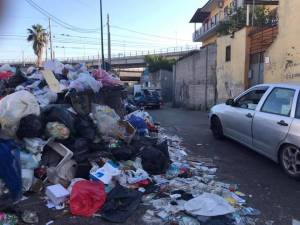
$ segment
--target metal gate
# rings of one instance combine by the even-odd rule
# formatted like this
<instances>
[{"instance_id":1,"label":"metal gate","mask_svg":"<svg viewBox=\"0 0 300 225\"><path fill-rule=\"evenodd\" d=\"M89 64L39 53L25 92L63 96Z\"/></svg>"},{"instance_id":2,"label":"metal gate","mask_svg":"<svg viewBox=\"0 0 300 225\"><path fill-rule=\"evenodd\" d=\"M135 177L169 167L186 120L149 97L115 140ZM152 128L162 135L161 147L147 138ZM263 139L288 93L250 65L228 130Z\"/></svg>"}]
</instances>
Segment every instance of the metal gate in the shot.
<instances>
[{"instance_id":1,"label":"metal gate","mask_svg":"<svg viewBox=\"0 0 300 225\"><path fill-rule=\"evenodd\" d=\"M253 54L250 57L250 65L249 76L250 86L252 86L263 83L264 81L264 54L262 51L261 53Z\"/></svg>"}]
</instances>

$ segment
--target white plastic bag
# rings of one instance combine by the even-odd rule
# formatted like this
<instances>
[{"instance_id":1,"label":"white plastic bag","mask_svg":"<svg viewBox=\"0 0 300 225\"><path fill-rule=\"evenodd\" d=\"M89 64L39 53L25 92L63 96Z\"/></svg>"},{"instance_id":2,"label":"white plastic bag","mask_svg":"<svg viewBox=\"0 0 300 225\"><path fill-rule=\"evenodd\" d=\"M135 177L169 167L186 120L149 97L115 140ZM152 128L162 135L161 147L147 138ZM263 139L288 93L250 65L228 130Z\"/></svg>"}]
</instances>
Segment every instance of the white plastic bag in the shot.
<instances>
[{"instance_id":1,"label":"white plastic bag","mask_svg":"<svg viewBox=\"0 0 300 225\"><path fill-rule=\"evenodd\" d=\"M203 194L197 197L192 199L185 203L184 207L187 212L193 215L206 216L210 217L211 216L219 216L229 214L235 212L235 209L223 198L218 195L209 193L203 193Z\"/></svg>"},{"instance_id":2,"label":"white plastic bag","mask_svg":"<svg viewBox=\"0 0 300 225\"><path fill-rule=\"evenodd\" d=\"M28 153L21 151L20 154L21 168L24 169L34 169L38 167L39 163L39 162L33 154L29 153Z\"/></svg>"},{"instance_id":3,"label":"white plastic bag","mask_svg":"<svg viewBox=\"0 0 300 225\"><path fill-rule=\"evenodd\" d=\"M51 103L55 103L57 99L58 96L57 93L56 93L51 90L50 90L47 86L42 89L37 90L33 92L33 93L37 99L41 107L44 107L50 104Z\"/></svg>"},{"instance_id":4,"label":"white plastic bag","mask_svg":"<svg viewBox=\"0 0 300 225\"><path fill-rule=\"evenodd\" d=\"M99 91L102 86L101 82L94 79L90 74L86 73L80 73L78 78L76 80L72 81L71 82L69 88L73 88L77 90L79 92L83 91L87 89L92 89L94 93L100 92Z\"/></svg>"},{"instance_id":5,"label":"white plastic bag","mask_svg":"<svg viewBox=\"0 0 300 225\"><path fill-rule=\"evenodd\" d=\"M64 69L64 65L60 62L58 60L54 59L55 60L49 60L44 63L44 69L46 70L50 70L54 72L56 74L62 74L62 70Z\"/></svg>"},{"instance_id":6,"label":"white plastic bag","mask_svg":"<svg viewBox=\"0 0 300 225\"><path fill-rule=\"evenodd\" d=\"M119 133L119 126L118 122L120 118L116 113L114 110L107 106L103 105L93 105L92 110L92 112L93 116L97 123L97 126L98 130L103 136L108 137L108 136L112 137L116 137Z\"/></svg>"},{"instance_id":7,"label":"white plastic bag","mask_svg":"<svg viewBox=\"0 0 300 225\"><path fill-rule=\"evenodd\" d=\"M29 91L22 91L16 92L5 97L0 101L0 115L1 133L9 137L14 137L18 128L20 119L31 114L38 115L40 114L40 108L36 98Z\"/></svg>"}]
</instances>

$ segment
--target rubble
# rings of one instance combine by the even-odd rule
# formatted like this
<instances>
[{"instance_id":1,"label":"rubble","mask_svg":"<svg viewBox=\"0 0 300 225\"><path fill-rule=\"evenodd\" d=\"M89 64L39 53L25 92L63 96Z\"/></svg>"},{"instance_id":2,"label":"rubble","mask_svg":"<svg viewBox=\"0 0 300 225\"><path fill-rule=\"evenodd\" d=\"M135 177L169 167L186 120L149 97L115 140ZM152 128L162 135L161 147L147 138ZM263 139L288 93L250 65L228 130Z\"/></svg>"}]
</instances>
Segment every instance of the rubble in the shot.
<instances>
[{"instance_id":1,"label":"rubble","mask_svg":"<svg viewBox=\"0 0 300 225\"><path fill-rule=\"evenodd\" d=\"M0 211L0 224L15 225L19 220L28 223L38 223L39 219L35 211L24 211L18 217L7 212L8 208L18 204L24 193L30 199L32 195L38 195L49 209L66 210L66 216L99 217L110 222L123 223L142 205L148 209L142 217L145 224L167 224L188 225L211 224L246 225L250 222L255 225L254 218L260 215L260 211L246 206L246 195L239 191L237 185L218 182L216 178L217 168L211 159L200 160L189 157L180 137L168 135L166 131L153 121L152 117L142 109L126 114L126 103L120 94L123 87L118 78L100 69L89 72L84 65L64 65L57 61L45 62L45 71L28 67L27 74L23 74L18 68L15 72L11 67L1 66L0 71L12 73L8 76L0 74L1 89L0 112ZM54 222L56 218L48 218L48 225Z\"/></svg>"}]
</instances>

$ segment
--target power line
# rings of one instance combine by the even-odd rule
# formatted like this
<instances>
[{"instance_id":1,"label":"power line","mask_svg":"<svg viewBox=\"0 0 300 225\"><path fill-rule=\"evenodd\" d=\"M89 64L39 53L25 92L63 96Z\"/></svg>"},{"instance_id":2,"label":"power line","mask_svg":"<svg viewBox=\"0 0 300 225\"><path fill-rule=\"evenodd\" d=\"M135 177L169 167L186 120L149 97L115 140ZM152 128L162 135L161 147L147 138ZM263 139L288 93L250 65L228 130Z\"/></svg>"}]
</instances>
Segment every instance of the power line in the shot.
<instances>
[{"instance_id":1,"label":"power line","mask_svg":"<svg viewBox=\"0 0 300 225\"><path fill-rule=\"evenodd\" d=\"M113 45L124 46L128 46L145 47L162 47L165 45L158 45L154 43L148 44L150 43L136 42L124 42L116 41L112 40L111 42ZM79 40L75 40L61 39L54 38L55 42L60 43L80 44L93 45L99 45L99 43L94 41L90 42L92 41ZM107 41L107 39L104 40Z\"/></svg>"},{"instance_id":2,"label":"power line","mask_svg":"<svg viewBox=\"0 0 300 225\"><path fill-rule=\"evenodd\" d=\"M77 32L86 33L99 33L99 28L93 29L88 29L77 27L73 25L69 24L58 18L44 9L42 8L37 4L31 0L26 0L27 3L35 9L44 15L51 18L54 22L69 30ZM134 30L118 26L114 25L112 25L110 26L116 29L123 30L134 33L147 36L150 36L162 39L166 39L170 40L171 39L175 40L176 38L163 36L141 32ZM190 40L181 39L177 39L178 40L190 42Z\"/></svg>"},{"instance_id":3,"label":"power line","mask_svg":"<svg viewBox=\"0 0 300 225\"><path fill-rule=\"evenodd\" d=\"M96 41L99 39L95 38L92 38L79 36L63 35L62 34L62 38L55 36L53 36L55 42L58 43L71 44L92 45L98 45L100 44ZM166 45L170 43L159 44L156 42L146 42L132 41L112 40L112 44L115 46L126 47L167 47ZM23 39L25 41L26 36L22 35L10 34L0 34L0 39L5 39L11 41L19 41ZM74 39L73 37L78 38L76 37L81 37L78 39ZM103 40L107 41L107 38Z\"/></svg>"},{"instance_id":4,"label":"power line","mask_svg":"<svg viewBox=\"0 0 300 225\"><path fill-rule=\"evenodd\" d=\"M141 38L139 37L124 35L112 33L111 36L114 37L119 37L132 39L136 39L141 40ZM76 37L80 38L93 39L97 40L100 38L94 38L82 36L78 36L67 34L56 34L58 35L70 37ZM158 41L151 39L143 38L142 40L154 43L157 43ZM165 41L161 41L159 42L164 42L168 43L170 42L166 40ZM105 31L104 34L106 34ZM127 39L126 41L128 41ZM188 42L190 42L189 40Z\"/></svg>"},{"instance_id":5,"label":"power line","mask_svg":"<svg viewBox=\"0 0 300 225\"><path fill-rule=\"evenodd\" d=\"M53 15L44 9L42 8L37 4L34 1L30 0L25 0L27 3L42 14L49 18L50 18L56 23L69 30L71 30L77 32L88 33L99 32L99 28L97 29L88 29L77 27L67 23Z\"/></svg>"},{"instance_id":6,"label":"power line","mask_svg":"<svg viewBox=\"0 0 300 225\"><path fill-rule=\"evenodd\" d=\"M145 33L141 32L126 28L114 25L112 25L110 26L116 29L123 30L134 33L147 36L150 36L163 39L172 39L176 40L176 38L171 37L161 36L153 34ZM189 41L190 40L178 39L177 40L185 41Z\"/></svg>"}]
</instances>

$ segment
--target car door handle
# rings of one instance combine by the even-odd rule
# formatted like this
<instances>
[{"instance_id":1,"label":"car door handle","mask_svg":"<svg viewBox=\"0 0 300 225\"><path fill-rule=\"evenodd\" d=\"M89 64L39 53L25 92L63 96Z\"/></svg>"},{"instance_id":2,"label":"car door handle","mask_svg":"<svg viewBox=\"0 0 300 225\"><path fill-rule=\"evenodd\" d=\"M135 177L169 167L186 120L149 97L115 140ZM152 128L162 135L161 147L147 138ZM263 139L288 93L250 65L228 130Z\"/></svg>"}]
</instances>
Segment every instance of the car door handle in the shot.
<instances>
[{"instance_id":1,"label":"car door handle","mask_svg":"<svg viewBox=\"0 0 300 225\"><path fill-rule=\"evenodd\" d=\"M247 116L245 117L252 118L253 118L253 115L250 113L249 113L245 115Z\"/></svg>"},{"instance_id":2,"label":"car door handle","mask_svg":"<svg viewBox=\"0 0 300 225\"><path fill-rule=\"evenodd\" d=\"M276 123L282 126L288 126L288 124L283 120L280 121Z\"/></svg>"}]
</instances>

